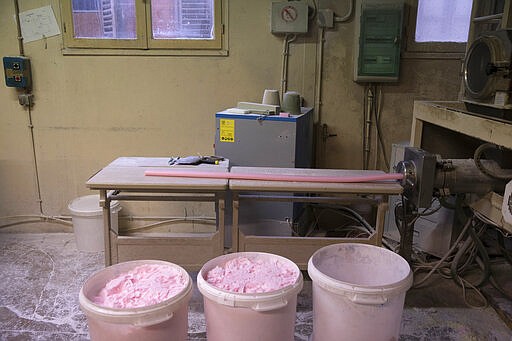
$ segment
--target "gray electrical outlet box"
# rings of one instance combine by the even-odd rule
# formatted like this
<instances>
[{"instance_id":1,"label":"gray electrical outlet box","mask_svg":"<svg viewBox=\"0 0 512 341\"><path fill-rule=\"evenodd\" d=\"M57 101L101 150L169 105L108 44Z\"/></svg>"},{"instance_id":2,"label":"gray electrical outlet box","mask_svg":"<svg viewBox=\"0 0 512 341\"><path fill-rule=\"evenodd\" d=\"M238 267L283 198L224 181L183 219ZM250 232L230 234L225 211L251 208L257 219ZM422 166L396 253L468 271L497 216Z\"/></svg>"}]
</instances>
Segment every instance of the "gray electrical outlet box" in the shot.
<instances>
[{"instance_id":1,"label":"gray electrical outlet box","mask_svg":"<svg viewBox=\"0 0 512 341\"><path fill-rule=\"evenodd\" d=\"M308 29L308 6L306 2L300 1L290 1L286 2L272 2L271 23L271 33L307 33Z\"/></svg>"},{"instance_id":2,"label":"gray electrical outlet box","mask_svg":"<svg viewBox=\"0 0 512 341\"><path fill-rule=\"evenodd\" d=\"M321 9L318 11L317 18L317 23L319 27L332 28L334 27L334 12L330 9Z\"/></svg>"}]
</instances>

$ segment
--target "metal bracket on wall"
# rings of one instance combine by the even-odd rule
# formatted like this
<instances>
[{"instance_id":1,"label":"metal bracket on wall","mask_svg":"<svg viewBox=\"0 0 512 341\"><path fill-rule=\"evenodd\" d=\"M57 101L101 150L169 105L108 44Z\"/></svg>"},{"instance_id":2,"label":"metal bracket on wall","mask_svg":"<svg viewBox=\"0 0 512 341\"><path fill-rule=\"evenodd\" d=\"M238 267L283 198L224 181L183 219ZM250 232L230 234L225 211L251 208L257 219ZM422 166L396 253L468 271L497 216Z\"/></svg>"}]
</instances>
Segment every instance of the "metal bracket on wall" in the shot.
<instances>
[{"instance_id":1,"label":"metal bracket on wall","mask_svg":"<svg viewBox=\"0 0 512 341\"><path fill-rule=\"evenodd\" d=\"M324 123L323 125L322 123L322 140L324 143L326 142L328 138L332 137L336 137L338 135L336 134L330 134L328 130L328 125Z\"/></svg>"}]
</instances>

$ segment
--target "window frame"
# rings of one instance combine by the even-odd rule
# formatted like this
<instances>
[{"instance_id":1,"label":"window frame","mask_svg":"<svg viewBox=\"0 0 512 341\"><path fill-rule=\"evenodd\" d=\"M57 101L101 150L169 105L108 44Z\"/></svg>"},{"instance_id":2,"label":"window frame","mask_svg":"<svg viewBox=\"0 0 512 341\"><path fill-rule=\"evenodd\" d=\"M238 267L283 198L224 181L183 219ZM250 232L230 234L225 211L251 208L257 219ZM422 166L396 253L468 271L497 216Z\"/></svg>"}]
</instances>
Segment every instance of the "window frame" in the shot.
<instances>
[{"instance_id":1,"label":"window frame","mask_svg":"<svg viewBox=\"0 0 512 341\"><path fill-rule=\"evenodd\" d=\"M152 31L151 12L151 0L135 0L136 12L136 29L137 39L98 39L74 38L74 26L71 0L60 0L64 49L62 54L93 55L228 55L227 38L227 0L214 0L214 39L154 39L150 36Z\"/></svg>"},{"instance_id":2,"label":"window frame","mask_svg":"<svg viewBox=\"0 0 512 341\"><path fill-rule=\"evenodd\" d=\"M447 42L416 42L415 37L418 6L418 0L412 0L407 3L407 9L406 32L404 42L405 48L403 52L404 57L417 58L455 59L463 58L466 50L467 43Z\"/></svg>"}]
</instances>

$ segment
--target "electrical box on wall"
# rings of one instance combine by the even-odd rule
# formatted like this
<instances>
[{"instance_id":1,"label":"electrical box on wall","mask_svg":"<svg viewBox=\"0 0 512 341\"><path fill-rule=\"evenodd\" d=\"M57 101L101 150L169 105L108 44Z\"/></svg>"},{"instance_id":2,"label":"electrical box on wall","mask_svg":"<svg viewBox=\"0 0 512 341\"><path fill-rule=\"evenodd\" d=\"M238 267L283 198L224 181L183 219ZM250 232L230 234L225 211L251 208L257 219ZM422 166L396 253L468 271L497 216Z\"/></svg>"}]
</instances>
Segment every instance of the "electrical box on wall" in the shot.
<instances>
[{"instance_id":1,"label":"electrical box on wall","mask_svg":"<svg viewBox=\"0 0 512 341\"><path fill-rule=\"evenodd\" d=\"M6 86L10 87L23 88L31 88L31 76L30 59L26 57L22 56L10 56L6 57L3 57L3 61L5 77Z\"/></svg>"},{"instance_id":2,"label":"electrical box on wall","mask_svg":"<svg viewBox=\"0 0 512 341\"><path fill-rule=\"evenodd\" d=\"M360 10L359 25L356 54L355 73L355 81L360 82L389 82L398 81L399 75L400 58L402 35L402 26L404 9L404 5L403 1L380 1L362 0Z\"/></svg>"},{"instance_id":3,"label":"electrical box on wall","mask_svg":"<svg viewBox=\"0 0 512 341\"><path fill-rule=\"evenodd\" d=\"M308 6L306 2L300 1L290 1L286 2L272 2L271 23L271 33L307 33L308 29Z\"/></svg>"}]
</instances>

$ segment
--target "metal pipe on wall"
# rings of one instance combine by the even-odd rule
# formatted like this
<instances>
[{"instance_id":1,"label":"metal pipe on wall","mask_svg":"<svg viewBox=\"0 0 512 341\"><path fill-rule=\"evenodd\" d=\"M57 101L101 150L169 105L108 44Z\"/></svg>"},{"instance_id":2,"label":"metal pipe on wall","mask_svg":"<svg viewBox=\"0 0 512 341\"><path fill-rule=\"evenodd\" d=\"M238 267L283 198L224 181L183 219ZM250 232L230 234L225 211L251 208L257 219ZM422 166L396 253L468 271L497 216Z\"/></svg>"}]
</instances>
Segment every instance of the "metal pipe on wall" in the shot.
<instances>
[{"instance_id":1,"label":"metal pipe on wall","mask_svg":"<svg viewBox=\"0 0 512 341\"><path fill-rule=\"evenodd\" d=\"M320 156L324 154L319 152L325 150L325 140L321 139L322 133L321 135L320 129L322 121L321 103L322 83L323 59L323 51L325 39L324 35L325 33L325 28L318 28L318 38L316 58L315 79L314 109L314 113L316 117L314 121L317 125L317 130L316 134L315 145L320 144L320 148L316 148L315 167L321 167L320 161L322 161Z\"/></svg>"},{"instance_id":2,"label":"metal pipe on wall","mask_svg":"<svg viewBox=\"0 0 512 341\"><path fill-rule=\"evenodd\" d=\"M367 170L369 167L370 155L371 147L370 149L371 142L371 138L372 112L374 109L374 94L371 83L365 90L365 105L363 131L363 170Z\"/></svg>"},{"instance_id":3,"label":"metal pipe on wall","mask_svg":"<svg viewBox=\"0 0 512 341\"><path fill-rule=\"evenodd\" d=\"M337 15L334 19L334 22L338 23L342 23L348 21L351 17L353 13L354 7L354 1L356 0L349 0L349 8L347 12L344 16L340 17L337 17Z\"/></svg>"},{"instance_id":4,"label":"metal pipe on wall","mask_svg":"<svg viewBox=\"0 0 512 341\"><path fill-rule=\"evenodd\" d=\"M289 51L289 47L290 43L294 41L296 39L296 35L291 35L291 37L287 34L284 39L283 46L283 57L281 75L281 84L280 97L281 103L283 102L284 94L287 90L288 80L288 67Z\"/></svg>"},{"instance_id":5,"label":"metal pipe on wall","mask_svg":"<svg viewBox=\"0 0 512 341\"><path fill-rule=\"evenodd\" d=\"M27 107L28 113L28 127L30 131L31 144L32 150L32 154L34 169L35 182L37 194L37 201L39 209L41 216L48 217L43 213L42 202L39 174L38 166L37 157L35 146L34 129L32 118L32 113L31 109L32 105L32 95L30 89L24 89L25 95L28 95L28 103ZM21 29L21 25L19 16L20 12L18 0L14 0L15 17L16 21L18 46L20 55L24 57L24 51L23 38Z\"/></svg>"},{"instance_id":6,"label":"metal pipe on wall","mask_svg":"<svg viewBox=\"0 0 512 341\"><path fill-rule=\"evenodd\" d=\"M324 136L320 130L322 126L322 92L323 54L325 39L325 27L318 27L318 34L316 58L315 83L314 106L314 111L316 119L315 122L318 128L317 133L317 137L315 143L319 145L316 149L316 154L321 155L320 151L325 149L325 140ZM346 14L340 17L334 17L334 23L343 23L348 21L352 17L354 10L354 0L349 0L349 8ZM320 161L321 163L320 157L316 157L315 163L317 167L321 166Z\"/></svg>"},{"instance_id":7,"label":"metal pipe on wall","mask_svg":"<svg viewBox=\"0 0 512 341\"><path fill-rule=\"evenodd\" d=\"M15 13L15 17L17 28L17 35L19 51L20 56L24 56L24 51L23 38L21 30L21 25L19 17L19 12L20 14L18 0L14 0Z\"/></svg>"}]
</instances>

